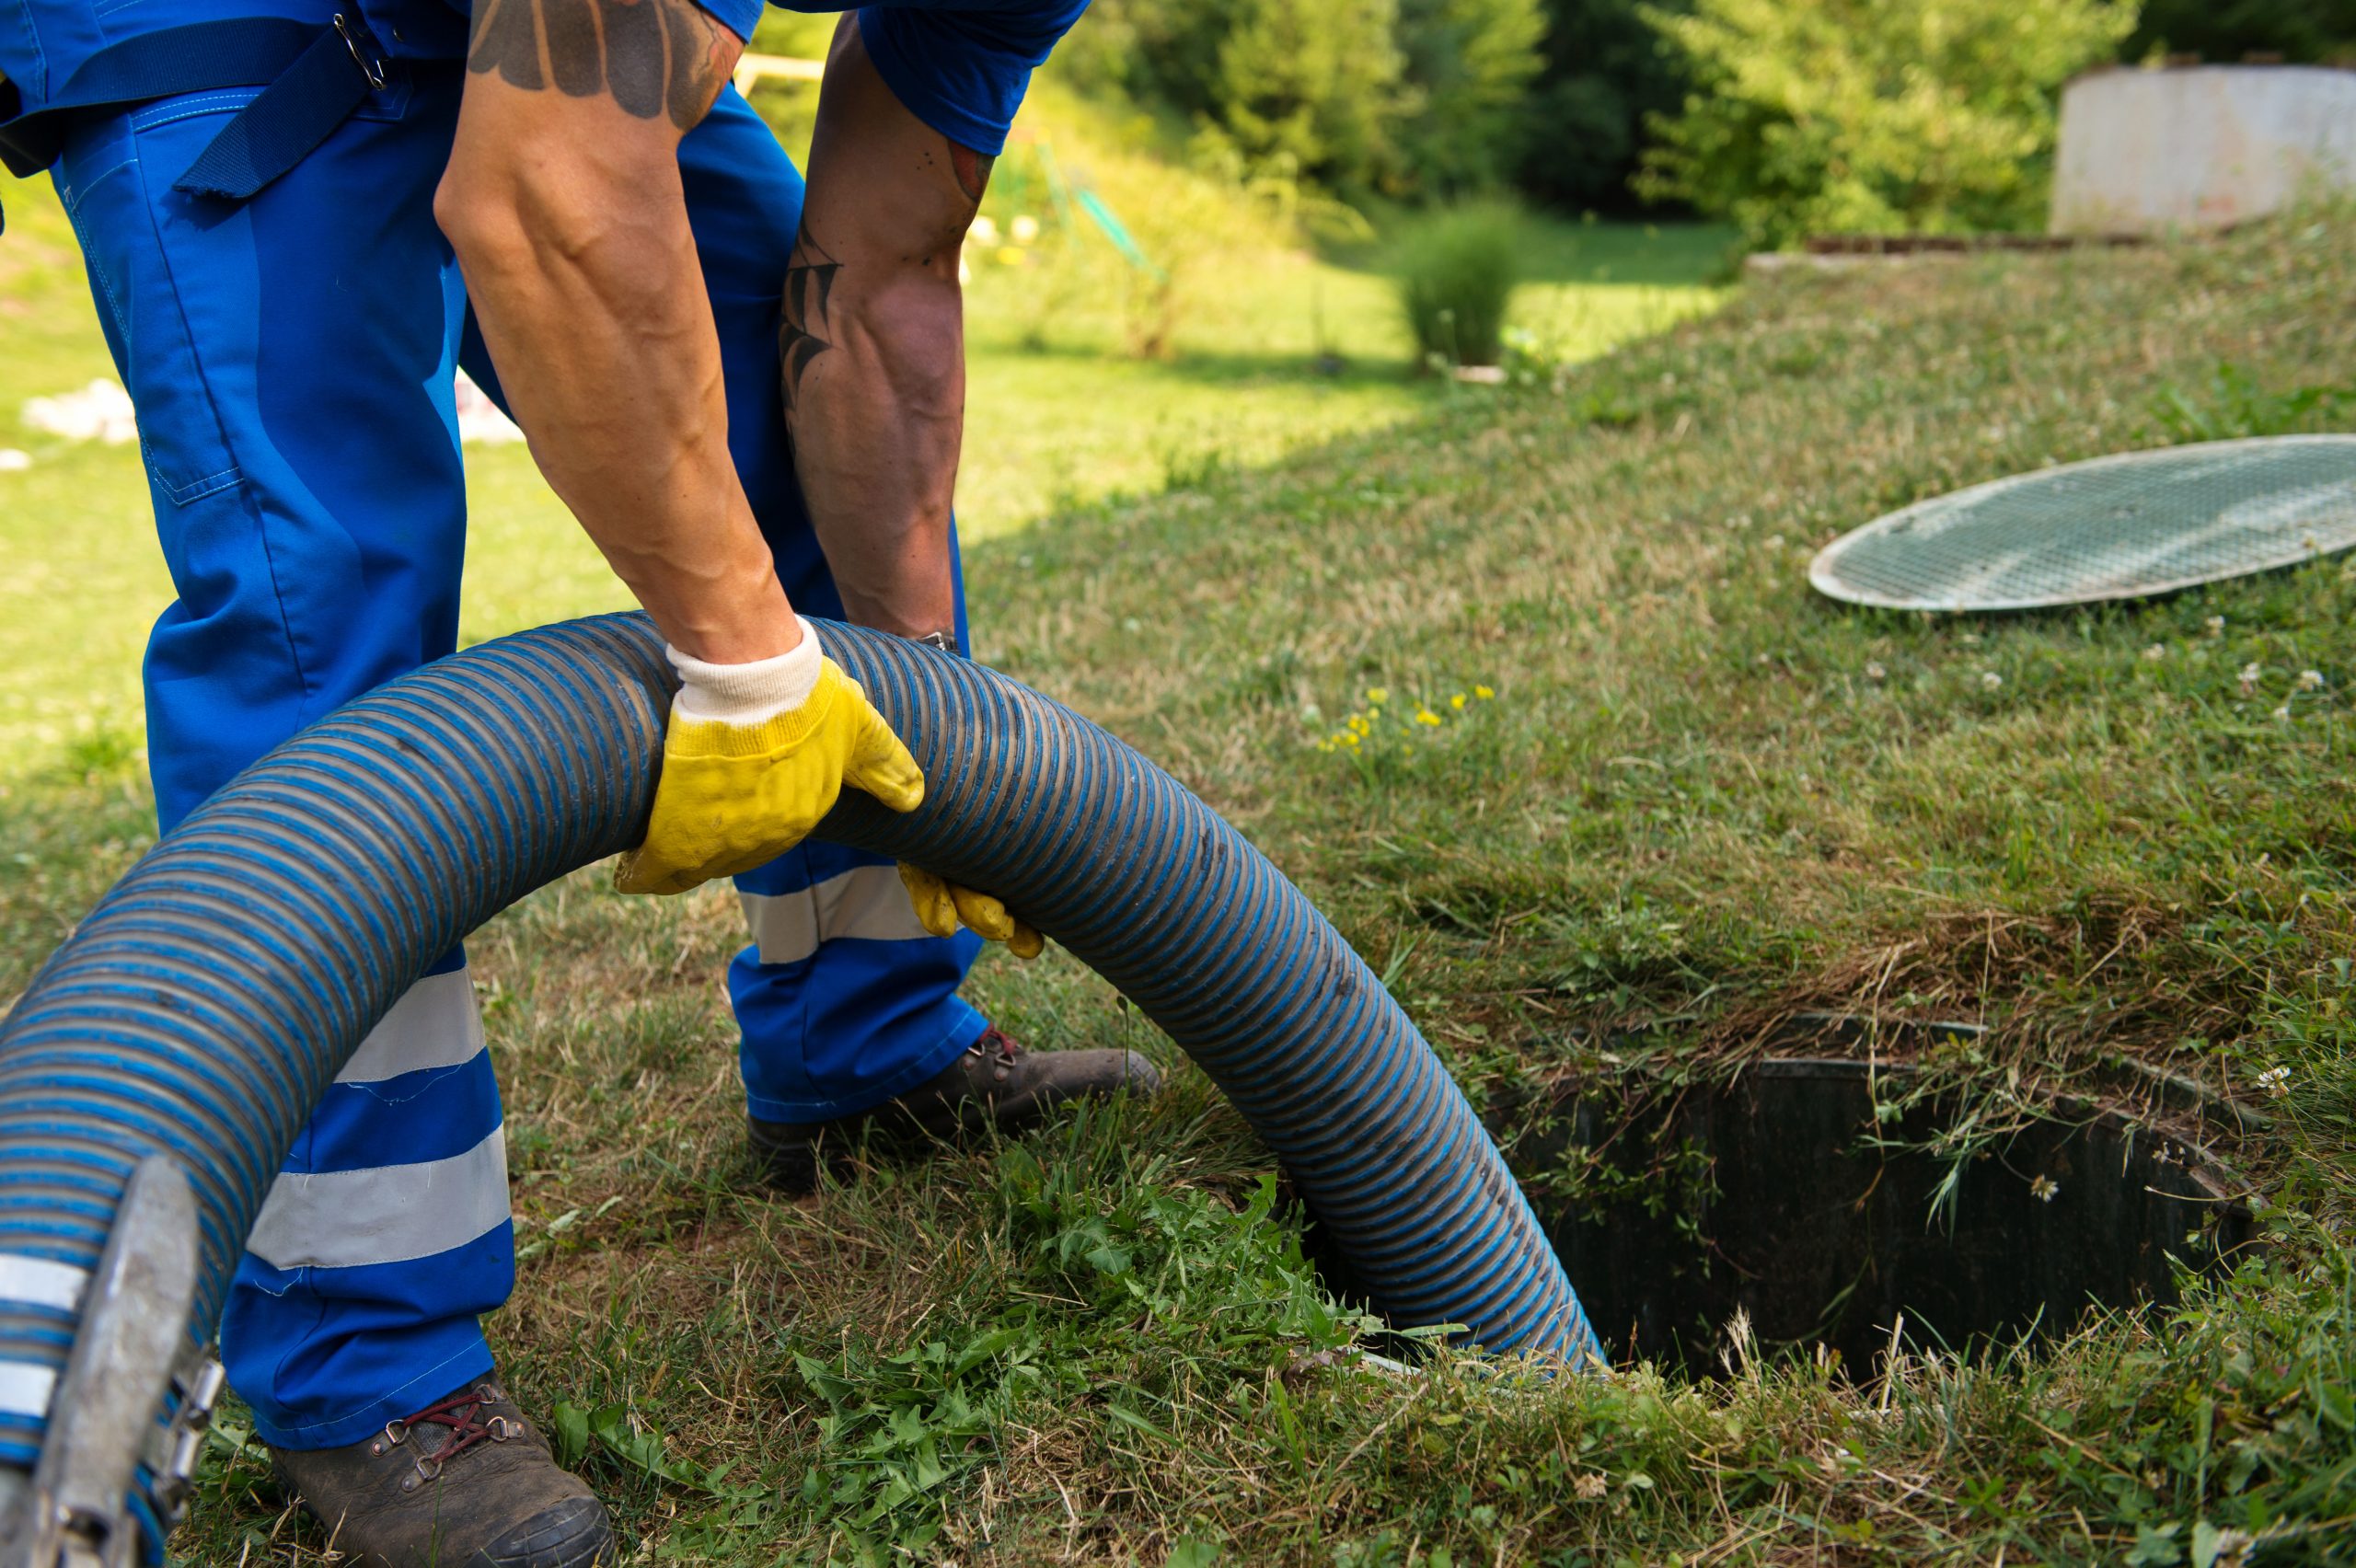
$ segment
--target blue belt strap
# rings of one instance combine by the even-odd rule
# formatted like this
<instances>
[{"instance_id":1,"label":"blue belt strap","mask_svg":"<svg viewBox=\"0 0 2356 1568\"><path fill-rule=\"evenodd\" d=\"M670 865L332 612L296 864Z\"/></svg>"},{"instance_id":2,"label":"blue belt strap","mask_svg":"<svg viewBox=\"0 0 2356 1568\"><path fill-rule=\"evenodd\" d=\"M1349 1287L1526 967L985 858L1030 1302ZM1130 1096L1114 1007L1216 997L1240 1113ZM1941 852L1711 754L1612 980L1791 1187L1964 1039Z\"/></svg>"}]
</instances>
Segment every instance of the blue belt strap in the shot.
<instances>
[{"instance_id":1,"label":"blue belt strap","mask_svg":"<svg viewBox=\"0 0 2356 1568\"><path fill-rule=\"evenodd\" d=\"M177 190L241 201L251 197L312 151L387 79L385 56L355 8L337 17L327 29L286 18L249 17L186 25L127 38L90 56L40 109L0 121L0 161L25 179L53 163L72 116L195 92L260 85L264 90L235 116L174 185Z\"/></svg>"},{"instance_id":2,"label":"blue belt strap","mask_svg":"<svg viewBox=\"0 0 2356 1568\"><path fill-rule=\"evenodd\" d=\"M356 12L336 17L332 25L225 126L174 185L176 190L242 201L251 197L318 147L374 91L387 85L387 64Z\"/></svg>"}]
</instances>

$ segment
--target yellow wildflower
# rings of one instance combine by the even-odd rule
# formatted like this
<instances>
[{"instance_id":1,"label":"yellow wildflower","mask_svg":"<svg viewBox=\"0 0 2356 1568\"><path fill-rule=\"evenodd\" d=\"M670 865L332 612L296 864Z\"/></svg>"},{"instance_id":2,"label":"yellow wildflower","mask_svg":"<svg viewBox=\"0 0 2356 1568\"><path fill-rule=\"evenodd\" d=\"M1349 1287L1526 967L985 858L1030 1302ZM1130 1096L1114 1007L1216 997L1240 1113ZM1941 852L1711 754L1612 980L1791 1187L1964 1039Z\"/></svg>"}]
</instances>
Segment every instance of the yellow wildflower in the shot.
<instances>
[{"instance_id":1,"label":"yellow wildflower","mask_svg":"<svg viewBox=\"0 0 2356 1568\"><path fill-rule=\"evenodd\" d=\"M1460 692L1452 696L1449 699L1449 705L1452 709L1461 710L1464 709L1468 701L1466 694Z\"/></svg>"},{"instance_id":2,"label":"yellow wildflower","mask_svg":"<svg viewBox=\"0 0 2356 1568\"><path fill-rule=\"evenodd\" d=\"M1387 687L1369 687L1365 695L1368 701L1378 706L1387 702L1390 695Z\"/></svg>"},{"instance_id":3,"label":"yellow wildflower","mask_svg":"<svg viewBox=\"0 0 2356 1568\"><path fill-rule=\"evenodd\" d=\"M1482 700L1490 700L1496 696L1492 688L1484 685L1476 685L1473 690L1473 696Z\"/></svg>"},{"instance_id":4,"label":"yellow wildflower","mask_svg":"<svg viewBox=\"0 0 2356 1568\"><path fill-rule=\"evenodd\" d=\"M1438 714L1419 705L1415 720L1417 723L1431 726L1438 726L1442 721Z\"/></svg>"}]
</instances>

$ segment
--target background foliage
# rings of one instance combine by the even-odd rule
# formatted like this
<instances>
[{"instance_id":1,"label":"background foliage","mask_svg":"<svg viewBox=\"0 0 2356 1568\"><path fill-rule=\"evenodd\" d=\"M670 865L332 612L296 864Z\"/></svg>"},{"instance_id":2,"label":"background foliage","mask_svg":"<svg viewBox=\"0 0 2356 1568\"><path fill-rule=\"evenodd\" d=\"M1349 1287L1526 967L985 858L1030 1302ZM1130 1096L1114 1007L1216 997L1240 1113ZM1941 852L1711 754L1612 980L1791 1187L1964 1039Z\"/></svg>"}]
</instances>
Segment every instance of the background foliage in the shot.
<instances>
[{"instance_id":1,"label":"background foliage","mask_svg":"<svg viewBox=\"0 0 2356 1568\"><path fill-rule=\"evenodd\" d=\"M1523 110L1530 85L1544 66L1539 48L1549 20L1542 0L1097 0L1087 26L1073 34L1067 67L1087 86L1113 86L1241 154L1251 166L1297 171L1351 196L1438 194L1497 185L1512 176L1524 144Z\"/></svg>"},{"instance_id":2,"label":"background foliage","mask_svg":"<svg viewBox=\"0 0 2356 1568\"><path fill-rule=\"evenodd\" d=\"M2356 0L2034 0L2012 6L1987 0L1747 0L1740 4L1633 0L1099 0L1058 57L1058 70L1091 94L1113 88L1161 121L1170 141L1195 138L1220 164L1315 184L1350 200L1443 201L1507 190L1559 212L1737 213L1754 242L1823 227L1942 232L2039 227L2058 88L2077 69L2186 52L2221 63L2268 53L2295 63L2356 61Z\"/></svg>"},{"instance_id":3,"label":"background foliage","mask_svg":"<svg viewBox=\"0 0 2356 1568\"><path fill-rule=\"evenodd\" d=\"M2134 6L2108 0L1700 0L1691 15L1651 14L1685 58L1696 86L1680 112L1653 121L1659 143L1646 153L1638 189L1732 219L1753 245L1776 246L1820 232L1946 233L2039 226L2054 135L2056 90L2070 75L2114 55L2137 19Z\"/></svg>"},{"instance_id":4,"label":"background foliage","mask_svg":"<svg viewBox=\"0 0 2356 1568\"><path fill-rule=\"evenodd\" d=\"M2208 62L2232 63L2250 53L2279 54L2292 63L2356 63L2356 0L2145 0L2137 29L2129 37L2124 54L2136 61L2154 53L2196 53Z\"/></svg>"},{"instance_id":5,"label":"background foliage","mask_svg":"<svg viewBox=\"0 0 2356 1568\"><path fill-rule=\"evenodd\" d=\"M1690 0L1670 0L1650 8L1638 0L1550 0L1543 63L1524 107L1528 130L1515 177L1519 189L1536 202L1568 211L1619 211L1636 205L1629 183L1647 138L1648 117L1678 109L1689 88L1689 75L1682 56L1667 46L1647 13L1675 14L1689 9Z\"/></svg>"}]
</instances>

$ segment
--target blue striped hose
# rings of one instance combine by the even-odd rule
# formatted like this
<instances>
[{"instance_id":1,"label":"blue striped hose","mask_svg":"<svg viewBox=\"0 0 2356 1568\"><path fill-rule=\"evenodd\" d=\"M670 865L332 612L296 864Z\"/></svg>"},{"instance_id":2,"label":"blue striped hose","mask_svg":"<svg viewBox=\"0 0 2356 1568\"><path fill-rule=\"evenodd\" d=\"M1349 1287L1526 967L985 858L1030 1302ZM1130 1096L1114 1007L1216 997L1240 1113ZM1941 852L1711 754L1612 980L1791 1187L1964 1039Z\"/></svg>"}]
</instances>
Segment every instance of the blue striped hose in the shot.
<instances>
[{"instance_id":1,"label":"blue striped hose","mask_svg":"<svg viewBox=\"0 0 2356 1568\"><path fill-rule=\"evenodd\" d=\"M646 619L618 615L542 628L440 661L347 706L249 768L134 867L52 957L0 1028L0 1254L90 1268L134 1163L151 1151L171 1154L194 1183L202 1226L202 1269L191 1338L208 1339L247 1232L296 1133L364 1036L427 966L483 920L549 881L636 843L651 805L671 674ZM1497 1150L1440 1063L1378 980L1298 890L1230 825L1136 751L1069 710L987 668L885 635L824 623L826 644L910 745L930 781L923 809L901 817L850 791L819 832L993 891L1114 984L1194 1056L1278 1155L1375 1307L1399 1325L1457 1323L1487 1350L1600 1358L1571 1287ZM0 1300L0 1466L30 1467L43 1424L34 1390L64 1365L75 1318L55 1303Z\"/></svg>"}]
</instances>

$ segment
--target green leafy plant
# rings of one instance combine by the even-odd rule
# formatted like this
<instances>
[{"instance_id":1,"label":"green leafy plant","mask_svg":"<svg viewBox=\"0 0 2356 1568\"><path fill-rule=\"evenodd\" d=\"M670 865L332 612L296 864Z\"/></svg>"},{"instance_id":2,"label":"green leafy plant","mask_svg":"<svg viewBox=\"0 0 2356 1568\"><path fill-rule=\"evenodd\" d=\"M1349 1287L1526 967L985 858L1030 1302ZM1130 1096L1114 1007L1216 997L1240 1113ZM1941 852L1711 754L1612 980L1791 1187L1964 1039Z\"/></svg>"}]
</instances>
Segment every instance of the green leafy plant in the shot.
<instances>
[{"instance_id":1,"label":"green leafy plant","mask_svg":"<svg viewBox=\"0 0 2356 1568\"><path fill-rule=\"evenodd\" d=\"M2111 58L2137 21L2136 5L2098 0L1700 0L1690 16L1655 8L1646 15L1684 60L1695 84L1680 112L1652 121L1659 143L1646 154L1636 189L1650 198L1679 200L1736 222L1755 247L1785 247L1814 232L1951 233L2033 228L2041 224L2060 85L2085 66Z\"/></svg>"},{"instance_id":2,"label":"green leafy plant","mask_svg":"<svg viewBox=\"0 0 2356 1568\"><path fill-rule=\"evenodd\" d=\"M1445 366L1494 365L1499 363L1507 312L1519 277L1519 217L1508 207L1484 202L1444 211L1411 227L1394 251L1398 296L1409 329L1425 362Z\"/></svg>"},{"instance_id":3,"label":"green leafy plant","mask_svg":"<svg viewBox=\"0 0 2356 1568\"><path fill-rule=\"evenodd\" d=\"M550 1408L548 1424L550 1446L560 1464L577 1470L595 1457L626 1472L724 1499L737 1494L724 1486L727 1465L706 1471L668 1456L664 1435L635 1420L628 1406L614 1402L591 1409L563 1401Z\"/></svg>"},{"instance_id":4,"label":"green leafy plant","mask_svg":"<svg viewBox=\"0 0 2356 1568\"><path fill-rule=\"evenodd\" d=\"M988 1457L1016 1381L1033 1367L1041 1346L1036 1333L1002 1326L972 1335L960 1343L933 1339L888 1355L849 1343L826 1360L804 1354L793 1357L800 1380L829 1412L819 1418L820 1456L804 1473L800 1494L803 1505L838 1522L856 1539L918 1553L941 1528L941 1495L946 1484Z\"/></svg>"}]
</instances>

